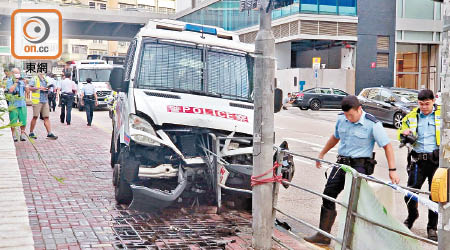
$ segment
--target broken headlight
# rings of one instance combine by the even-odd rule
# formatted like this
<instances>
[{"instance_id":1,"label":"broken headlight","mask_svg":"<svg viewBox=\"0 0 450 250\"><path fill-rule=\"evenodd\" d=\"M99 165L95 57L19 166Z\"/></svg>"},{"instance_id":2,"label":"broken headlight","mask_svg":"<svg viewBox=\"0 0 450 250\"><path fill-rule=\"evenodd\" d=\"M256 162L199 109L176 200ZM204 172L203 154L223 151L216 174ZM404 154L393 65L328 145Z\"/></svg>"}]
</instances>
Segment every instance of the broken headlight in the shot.
<instances>
[{"instance_id":1,"label":"broken headlight","mask_svg":"<svg viewBox=\"0 0 450 250\"><path fill-rule=\"evenodd\" d=\"M129 118L130 132L130 136L136 143L152 146L158 146L161 144L154 139L158 139L158 138L155 131L150 123L144 119L136 115L132 114L130 114Z\"/></svg>"}]
</instances>

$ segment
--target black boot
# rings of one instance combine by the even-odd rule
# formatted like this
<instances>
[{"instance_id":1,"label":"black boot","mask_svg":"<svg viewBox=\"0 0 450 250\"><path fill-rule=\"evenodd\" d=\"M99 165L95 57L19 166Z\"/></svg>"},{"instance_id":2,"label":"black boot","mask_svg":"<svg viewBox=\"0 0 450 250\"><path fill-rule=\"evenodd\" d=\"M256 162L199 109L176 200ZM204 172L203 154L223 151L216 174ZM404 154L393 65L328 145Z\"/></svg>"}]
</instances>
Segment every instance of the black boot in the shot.
<instances>
[{"instance_id":1,"label":"black boot","mask_svg":"<svg viewBox=\"0 0 450 250\"><path fill-rule=\"evenodd\" d=\"M419 214L417 206L417 202L410 201L407 205L408 211L408 216L404 222L405 225L410 229L411 229L415 221L419 216Z\"/></svg>"},{"instance_id":2,"label":"black boot","mask_svg":"<svg viewBox=\"0 0 450 250\"><path fill-rule=\"evenodd\" d=\"M437 231L436 229L428 228L427 227L427 231L428 239L435 241L438 241Z\"/></svg>"},{"instance_id":3,"label":"black boot","mask_svg":"<svg viewBox=\"0 0 450 250\"><path fill-rule=\"evenodd\" d=\"M328 233L330 233L335 220L337 214L335 210L331 210L326 208L322 206L321 209L320 219L320 223L319 228ZM331 240L331 239L317 232L315 235L309 237L305 237L304 240L311 243L315 244L324 245L329 245Z\"/></svg>"}]
</instances>

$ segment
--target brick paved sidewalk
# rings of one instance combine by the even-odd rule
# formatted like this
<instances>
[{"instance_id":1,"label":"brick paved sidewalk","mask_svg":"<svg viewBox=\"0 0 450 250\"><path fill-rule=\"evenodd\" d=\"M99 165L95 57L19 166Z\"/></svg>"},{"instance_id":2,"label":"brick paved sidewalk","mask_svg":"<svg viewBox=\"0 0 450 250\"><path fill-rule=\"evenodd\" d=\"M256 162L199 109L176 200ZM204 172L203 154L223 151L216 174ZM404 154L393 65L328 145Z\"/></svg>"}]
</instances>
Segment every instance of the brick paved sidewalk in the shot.
<instances>
[{"instance_id":1,"label":"brick paved sidewalk","mask_svg":"<svg viewBox=\"0 0 450 250\"><path fill-rule=\"evenodd\" d=\"M59 122L59 110L55 113L50 113L52 130L59 138L55 141L46 139L46 133L42 120L38 120L35 131L38 138L32 143L28 141L16 143L17 156L22 178L31 227L36 249L109 249L136 246L146 246L153 248L162 244L172 249L195 245L198 241L202 244L217 244L211 239L230 240L235 243L227 245L227 249L246 249L251 243L250 218L236 218L238 224L245 220L238 236L227 236L217 228L217 224L227 223L237 224L228 218L212 214L199 213L193 215L178 209L160 216L143 215L116 207L112 182L112 170L109 164L110 135L99 128L86 126L85 118L73 114L72 124L68 126ZM294 249L309 249L296 241L289 244ZM181 237L173 236L176 228L185 232ZM135 234L136 230L142 232L143 236ZM283 238L283 235L277 232L277 237ZM28 114L32 113L29 107Z\"/></svg>"},{"instance_id":2,"label":"brick paved sidewalk","mask_svg":"<svg viewBox=\"0 0 450 250\"><path fill-rule=\"evenodd\" d=\"M87 127L85 121L74 115L72 125L68 126L59 122L59 110L50 114L52 130L59 138L55 141L46 139L46 133L42 120L38 120L35 131L38 139L34 141L34 145L28 141L16 143L17 155L23 182L27 204L29 209L29 217L36 249L59 249L68 248L72 249L83 248L112 247L113 234L111 229L112 215L116 212L114 198L114 194L111 182L112 171L109 162L109 141L110 135L94 127ZM32 114L30 107L27 114ZM60 183L57 178L63 178Z\"/></svg>"}]
</instances>

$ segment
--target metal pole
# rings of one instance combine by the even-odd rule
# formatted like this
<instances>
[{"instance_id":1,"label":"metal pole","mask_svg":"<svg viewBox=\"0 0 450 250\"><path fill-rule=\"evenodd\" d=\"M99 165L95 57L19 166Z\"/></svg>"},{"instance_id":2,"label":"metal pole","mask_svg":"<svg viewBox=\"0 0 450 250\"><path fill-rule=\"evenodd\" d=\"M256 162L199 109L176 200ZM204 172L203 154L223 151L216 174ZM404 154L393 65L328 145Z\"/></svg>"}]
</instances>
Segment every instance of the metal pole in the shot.
<instances>
[{"instance_id":1,"label":"metal pole","mask_svg":"<svg viewBox=\"0 0 450 250\"><path fill-rule=\"evenodd\" d=\"M21 9L22 1L23 0L18 0L18 9Z\"/></svg>"},{"instance_id":2,"label":"metal pole","mask_svg":"<svg viewBox=\"0 0 450 250\"><path fill-rule=\"evenodd\" d=\"M442 72L441 91L442 96L441 117L442 121L441 128L442 132L440 150L440 167L445 168L450 168L449 154L450 138L450 89L450 77L449 62L450 58L449 51L449 36L448 34L450 21L448 12L450 5L450 0L444 0L443 4L444 10L444 32L442 32L443 37L443 41L441 49L442 57L445 63L442 67ZM438 239L438 250L450 250L450 209L448 201L447 203L439 203Z\"/></svg>"},{"instance_id":3,"label":"metal pole","mask_svg":"<svg viewBox=\"0 0 450 250\"><path fill-rule=\"evenodd\" d=\"M253 176L261 175L272 168L273 164L274 123L274 85L275 67L274 50L275 52L274 38L271 28L271 9L266 12L269 0L260 0L260 29L256 37L255 44L255 51L256 55L255 62L254 81L255 91L254 107L253 164ZM268 183L253 187L252 204L253 226L252 249L271 249L273 225L272 217L273 183ZM273 176L271 173L261 178L267 178Z\"/></svg>"},{"instance_id":4,"label":"metal pole","mask_svg":"<svg viewBox=\"0 0 450 250\"><path fill-rule=\"evenodd\" d=\"M361 178L353 175L352 179L352 183L350 193L349 200L347 208L347 213L345 225L342 245L341 249L346 249L347 247L352 250L353 235L353 231L355 223L355 217L353 216L353 212L356 212L358 204L360 191L361 182Z\"/></svg>"}]
</instances>

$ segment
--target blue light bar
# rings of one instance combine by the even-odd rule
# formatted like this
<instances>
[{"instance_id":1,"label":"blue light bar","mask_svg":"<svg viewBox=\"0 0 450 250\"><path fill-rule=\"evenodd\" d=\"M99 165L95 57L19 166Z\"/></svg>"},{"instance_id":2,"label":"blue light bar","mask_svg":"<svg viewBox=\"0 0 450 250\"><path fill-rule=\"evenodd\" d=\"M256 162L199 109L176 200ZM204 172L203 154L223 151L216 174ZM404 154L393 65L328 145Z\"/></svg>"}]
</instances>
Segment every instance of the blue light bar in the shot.
<instances>
[{"instance_id":1,"label":"blue light bar","mask_svg":"<svg viewBox=\"0 0 450 250\"><path fill-rule=\"evenodd\" d=\"M205 27L200 25L187 24L186 23L185 28L186 31L190 31L202 33L214 35L217 35L217 31L216 28Z\"/></svg>"}]
</instances>

